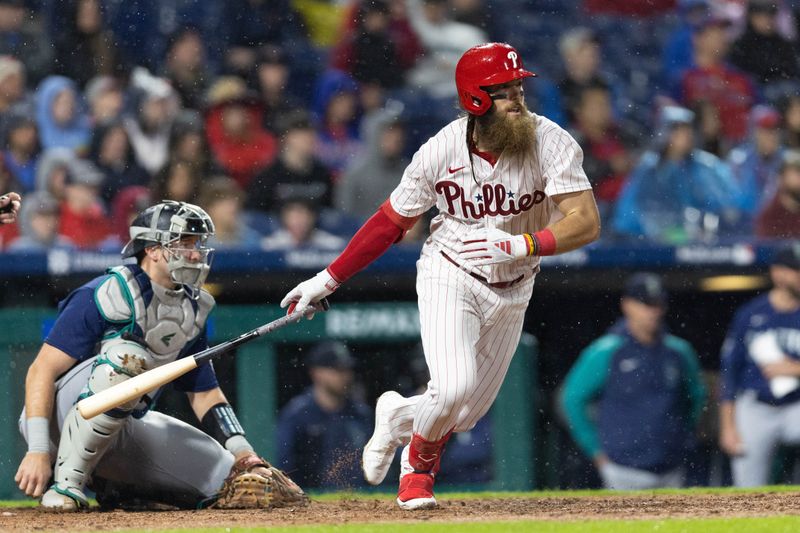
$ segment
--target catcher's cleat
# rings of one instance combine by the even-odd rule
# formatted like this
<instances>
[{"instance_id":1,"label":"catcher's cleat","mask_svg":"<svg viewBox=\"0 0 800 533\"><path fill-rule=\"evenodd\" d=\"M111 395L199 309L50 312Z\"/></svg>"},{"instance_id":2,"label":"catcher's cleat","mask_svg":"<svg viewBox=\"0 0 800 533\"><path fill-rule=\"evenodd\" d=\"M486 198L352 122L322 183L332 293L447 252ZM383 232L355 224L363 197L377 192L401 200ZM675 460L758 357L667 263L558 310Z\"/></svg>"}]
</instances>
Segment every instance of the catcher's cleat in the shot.
<instances>
[{"instance_id":1,"label":"catcher's cleat","mask_svg":"<svg viewBox=\"0 0 800 533\"><path fill-rule=\"evenodd\" d=\"M366 481L372 485L379 485L385 478L391 465L396 450L402 443L392 438L390 430L391 417L400 403L405 400L400 394L394 391L387 391L378 398L375 411L375 428L372 436L364 448L362 455L362 470Z\"/></svg>"},{"instance_id":2,"label":"catcher's cleat","mask_svg":"<svg viewBox=\"0 0 800 533\"><path fill-rule=\"evenodd\" d=\"M415 473L405 474L400 480L400 485L397 500L399 507L405 510L418 510L431 509L436 507L437 503L433 493L434 477L431 473Z\"/></svg>"},{"instance_id":3,"label":"catcher's cleat","mask_svg":"<svg viewBox=\"0 0 800 533\"><path fill-rule=\"evenodd\" d=\"M84 494L76 488L62 488L55 484L45 492L40 501L40 506L46 510L64 512L73 512L89 506L88 501Z\"/></svg>"}]
</instances>

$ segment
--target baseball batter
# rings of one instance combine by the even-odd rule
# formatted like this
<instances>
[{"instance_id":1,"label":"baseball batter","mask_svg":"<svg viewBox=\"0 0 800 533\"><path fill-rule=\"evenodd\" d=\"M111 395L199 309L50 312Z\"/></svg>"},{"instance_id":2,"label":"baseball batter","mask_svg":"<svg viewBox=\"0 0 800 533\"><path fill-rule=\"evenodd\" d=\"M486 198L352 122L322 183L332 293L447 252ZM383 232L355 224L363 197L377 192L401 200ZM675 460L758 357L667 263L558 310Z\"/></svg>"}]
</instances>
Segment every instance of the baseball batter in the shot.
<instances>
[{"instance_id":1,"label":"baseball batter","mask_svg":"<svg viewBox=\"0 0 800 533\"><path fill-rule=\"evenodd\" d=\"M471 48L459 59L455 76L460 103L467 115L450 123L420 148L390 197L354 236L343 253L320 273L291 290L282 301L283 306L301 305L327 296L399 240L424 212L436 205L439 212L431 224L431 232L418 262L417 288L423 347L431 378L425 393L408 399L390 390L378 399L375 432L363 451L362 464L366 480L375 485L383 481L397 447L404 444L397 504L405 510L435 507L433 487L443 448L451 433L469 430L485 414L494 401L520 337L524 317L541 256L570 251L598 238L600 227L596 204L582 165L582 151L572 137L552 121L527 111L521 80L535 75L524 69L521 56L507 43L490 43Z\"/></svg>"},{"instance_id":2,"label":"baseball batter","mask_svg":"<svg viewBox=\"0 0 800 533\"><path fill-rule=\"evenodd\" d=\"M109 508L132 502L156 502L191 508L203 503L232 508L267 507L277 473L253 451L234 412L219 387L211 363L203 364L175 381L177 389L187 392L191 406L205 432L174 418L148 410L159 393L138 399L85 421L78 412L75 402L147 370L207 348L206 320L215 303L211 295L200 289L210 269L207 240L214 232L213 222L203 210L191 204L167 201L146 209L133 220L130 230L131 239L122 252L123 257L136 257L138 264L116 267L72 292L60 305L58 318L28 372L26 381L25 408L20 419L20 429L29 446L15 478L21 490L30 496L40 497L43 508L71 512L87 505L86 486L95 491L100 504ZM54 483L45 491L52 472ZM306 497L294 486L300 499Z\"/></svg>"}]
</instances>

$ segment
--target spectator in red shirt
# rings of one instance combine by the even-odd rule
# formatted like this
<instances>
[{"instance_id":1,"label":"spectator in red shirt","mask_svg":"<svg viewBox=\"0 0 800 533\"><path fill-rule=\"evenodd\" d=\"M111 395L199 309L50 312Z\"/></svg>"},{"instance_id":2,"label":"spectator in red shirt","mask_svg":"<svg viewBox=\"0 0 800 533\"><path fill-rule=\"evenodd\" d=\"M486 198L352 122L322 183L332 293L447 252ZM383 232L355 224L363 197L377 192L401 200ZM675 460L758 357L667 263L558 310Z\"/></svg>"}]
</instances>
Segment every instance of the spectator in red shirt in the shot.
<instances>
[{"instance_id":1,"label":"spectator in red shirt","mask_svg":"<svg viewBox=\"0 0 800 533\"><path fill-rule=\"evenodd\" d=\"M750 78L727 64L728 53L730 45L726 30L729 23L726 19L709 18L696 29L693 40L694 46L694 65L683 74L678 92L678 100L688 107L694 107L699 100L706 100L715 106L719 112L723 137L729 143L738 143L746 137L748 130L748 111L756 103L756 90Z\"/></svg>"},{"instance_id":2,"label":"spectator in red shirt","mask_svg":"<svg viewBox=\"0 0 800 533\"><path fill-rule=\"evenodd\" d=\"M208 95L208 109L206 117L207 138L214 157L221 168L245 190L257 173L272 163L276 156L277 146L275 138L262 126L262 107L254 97L248 93L245 82L238 77L228 76L217 80L210 89Z\"/></svg>"},{"instance_id":3,"label":"spectator in red shirt","mask_svg":"<svg viewBox=\"0 0 800 533\"><path fill-rule=\"evenodd\" d=\"M800 238L800 151L796 150L785 151L779 174L778 190L774 197L759 214L756 221L756 236L762 238Z\"/></svg>"},{"instance_id":4,"label":"spectator in red shirt","mask_svg":"<svg viewBox=\"0 0 800 533\"><path fill-rule=\"evenodd\" d=\"M119 245L119 242L114 235L110 219L106 216L99 192L104 176L89 162L85 160L74 160L70 165L67 172L67 179L60 211L59 235L68 239L80 249L95 250Z\"/></svg>"}]
</instances>

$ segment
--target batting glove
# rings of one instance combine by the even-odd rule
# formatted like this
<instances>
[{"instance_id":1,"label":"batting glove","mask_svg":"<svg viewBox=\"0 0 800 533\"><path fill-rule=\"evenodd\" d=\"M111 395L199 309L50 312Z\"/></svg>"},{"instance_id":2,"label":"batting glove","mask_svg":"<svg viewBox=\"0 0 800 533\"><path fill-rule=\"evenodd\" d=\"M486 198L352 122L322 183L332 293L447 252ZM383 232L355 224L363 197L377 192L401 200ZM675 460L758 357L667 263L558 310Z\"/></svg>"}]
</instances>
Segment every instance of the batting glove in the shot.
<instances>
[{"instance_id":1,"label":"batting glove","mask_svg":"<svg viewBox=\"0 0 800 533\"><path fill-rule=\"evenodd\" d=\"M528 234L516 235L509 234L497 228L480 228L461 237L461 243L457 250L459 259L467 266L480 266L509 263L530 255L533 248L532 240Z\"/></svg>"},{"instance_id":2,"label":"batting glove","mask_svg":"<svg viewBox=\"0 0 800 533\"><path fill-rule=\"evenodd\" d=\"M291 314L296 308L302 309L312 303L315 303L333 293L340 285L329 273L327 269L325 269L312 278L299 284L288 293L283 299L279 305L283 308L288 307L287 314ZM311 312L305 315L309 319L313 319L314 313Z\"/></svg>"}]
</instances>

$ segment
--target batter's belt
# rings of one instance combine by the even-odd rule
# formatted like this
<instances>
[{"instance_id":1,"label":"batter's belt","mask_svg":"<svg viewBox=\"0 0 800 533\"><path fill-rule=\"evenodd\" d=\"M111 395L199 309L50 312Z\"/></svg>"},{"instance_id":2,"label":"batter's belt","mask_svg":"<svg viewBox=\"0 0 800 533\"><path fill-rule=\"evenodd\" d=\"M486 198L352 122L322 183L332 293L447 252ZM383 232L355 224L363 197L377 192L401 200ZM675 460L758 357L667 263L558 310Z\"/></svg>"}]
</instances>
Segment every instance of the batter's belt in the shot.
<instances>
[{"instance_id":1,"label":"batter's belt","mask_svg":"<svg viewBox=\"0 0 800 533\"><path fill-rule=\"evenodd\" d=\"M491 283L484 277L469 271L463 268L454 260L447 255L444 251L440 251L441 255L448 261L460 269L465 271L468 275L489 286L496 289L503 289L511 287L524 279L524 274L513 280Z\"/></svg>"}]
</instances>

